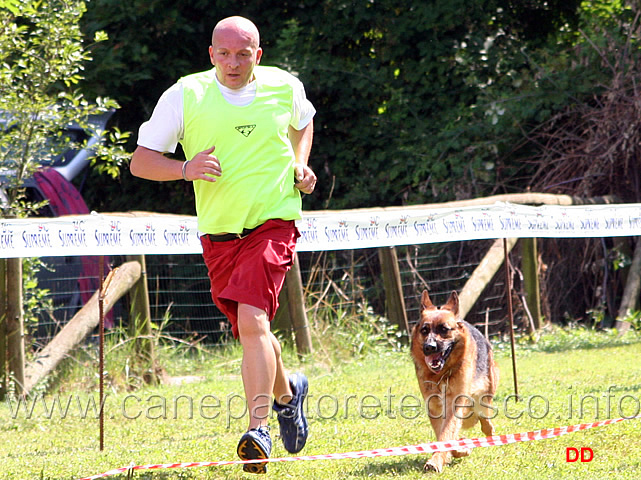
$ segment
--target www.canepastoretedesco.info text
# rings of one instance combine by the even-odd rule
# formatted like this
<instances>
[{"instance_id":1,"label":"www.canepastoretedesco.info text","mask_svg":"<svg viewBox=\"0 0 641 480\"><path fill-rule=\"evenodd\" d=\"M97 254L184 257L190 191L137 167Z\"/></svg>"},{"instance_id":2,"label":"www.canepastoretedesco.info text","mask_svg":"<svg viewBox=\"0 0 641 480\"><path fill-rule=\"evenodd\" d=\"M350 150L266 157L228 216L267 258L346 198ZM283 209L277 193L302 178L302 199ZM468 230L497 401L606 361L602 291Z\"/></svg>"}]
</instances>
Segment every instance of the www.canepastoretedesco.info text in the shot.
<instances>
[{"instance_id":1,"label":"www.canepastoretedesco.info text","mask_svg":"<svg viewBox=\"0 0 641 480\"><path fill-rule=\"evenodd\" d=\"M308 419L323 420L356 417L373 420L381 418L413 420L422 416L446 418L450 414L466 418L474 410L491 419L503 416L513 420L525 417L543 419L548 417L585 420L598 420L615 417L630 418L638 416L641 412L640 397L630 394L617 395L615 386L599 394L568 394L563 405L553 404L543 395L536 394L518 399L513 394L493 401L488 397L475 400L465 395L449 398L442 391L424 399L414 394L394 394L390 388L385 394L346 394L339 396L327 394L308 394L304 407ZM224 396L209 394L198 396L184 394L168 395L132 393L124 396L105 395L101 402L98 395L48 395L40 394L26 398L8 398L5 402L8 415L13 419L49 419L98 418L102 407L105 417L114 418L120 416L129 420L145 419L152 420L189 420L197 418L222 421L229 425L234 421L242 419L250 414L245 397L237 393L230 393ZM265 399L261 408L251 413L257 417L274 415L270 407L270 399ZM437 402L438 408L425 408L432 402Z\"/></svg>"}]
</instances>

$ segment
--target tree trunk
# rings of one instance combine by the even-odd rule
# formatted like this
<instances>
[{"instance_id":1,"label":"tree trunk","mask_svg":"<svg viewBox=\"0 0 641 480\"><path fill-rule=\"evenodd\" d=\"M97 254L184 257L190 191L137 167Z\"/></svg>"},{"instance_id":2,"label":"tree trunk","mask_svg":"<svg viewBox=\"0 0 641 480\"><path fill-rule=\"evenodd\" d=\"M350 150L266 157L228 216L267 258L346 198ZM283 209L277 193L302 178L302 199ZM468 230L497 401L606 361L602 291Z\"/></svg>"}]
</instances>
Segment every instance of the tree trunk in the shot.
<instances>
[{"instance_id":1,"label":"tree trunk","mask_svg":"<svg viewBox=\"0 0 641 480\"><path fill-rule=\"evenodd\" d=\"M522 268L526 305L532 320L530 331L531 335L542 326L540 294L538 255L537 238L521 238L521 268Z\"/></svg>"},{"instance_id":2,"label":"tree trunk","mask_svg":"<svg viewBox=\"0 0 641 480\"><path fill-rule=\"evenodd\" d=\"M313 352L310 328L306 312L300 267L297 256L295 256L294 263L292 267L287 274L285 285L288 301L288 308L295 339L298 355L303 356Z\"/></svg>"},{"instance_id":3,"label":"tree trunk","mask_svg":"<svg viewBox=\"0 0 641 480\"><path fill-rule=\"evenodd\" d=\"M637 239L634 251L632 263L630 267L615 325L620 334L625 333L630 327L630 323L624 320L629 314L637 310L639 305L638 299L641 292L641 240Z\"/></svg>"},{"instance_id":4,"label":"tree trunk","mask_svg":"<svg viewBox=\"0 0 641 480\"><path fill-rule=\"evenodd\" d=\"M22 258L11 258L7 260L7 297L6 338L9 370L14 381L16 395L24 394L25 372L24 318L23 311L23 281Z\"/></svg>"},{"instance_id":5,"label":"tree trunk","mask_svg":"<svg viewBox=\"0 0 641 480\"><path fill-rule=\"evenodd\" d=\"M141 267L141 275L130 291L130 299L131 303L130 316L129 335L134 339L134 346L136 357L134 361L137 367L142 367L143 371L143 378L147 384L157 384L159 379L157 373L156 358L154 348L154 342L152 338L152 330L151 311L149 299L149 293L146 270L146 261L144 255L127 255L125 260L139 263Z\"/></svg>"},{"instance_id":6,"label":"tree trunk","mask_svg":"<svg viewBox=\"0 0 641 480\"><path fill-rule=\"evenodd\" d=\"M377 249L383 277L385 293L385 307L387 316L390 321L399 327L399 331L410 334L409 325L404 300L401 278L397 255L395 247L382 247Z\"/></svg>"},{"instance_id":7,"label":"tree trunk","mask_svg":"<svg viewBox=\"0 0 641 480\"><path fill-rule=\"evenodd\" d=\"M7 300L6 273L7 259L0 259L0 401L4 400L7 393L8 381L7 348L6 326L7 310Z\"/></svg>"},{"instance_id":8,"label":"tree trunk","mask_svg":"<svg viewBox=\"0 0 641 480\"><path fill-rule=\"evenodd\" d=\"M81 343L99 324L99 301L100 291L99 289L83 307L44 348L40 351L31 363L26 368L25 375L24 394L27 395L34 386L54 369L67 354ZM137 262L127 262L112 272L112 277L109 283L105 282L107 288L104 297L104 313L108 312L119 299L137 282L141 275L141 265Z\"/></svg>"}]
</instances>

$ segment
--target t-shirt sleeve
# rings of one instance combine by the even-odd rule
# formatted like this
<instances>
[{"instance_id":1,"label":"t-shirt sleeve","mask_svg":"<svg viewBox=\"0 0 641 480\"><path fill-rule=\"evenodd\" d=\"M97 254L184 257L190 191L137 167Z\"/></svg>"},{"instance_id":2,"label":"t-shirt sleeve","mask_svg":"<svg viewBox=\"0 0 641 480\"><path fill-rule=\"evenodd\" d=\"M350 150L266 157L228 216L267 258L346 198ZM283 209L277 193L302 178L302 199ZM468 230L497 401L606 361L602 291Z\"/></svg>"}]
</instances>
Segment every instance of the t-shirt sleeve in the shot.
<instances>
[{"instance_id":1,"label":"t-shirt sleeve","mask_svg":"<svg viewBox=\"0 0 641 480\"><path fill-rule=\"evenodd\" d=\"M184 130L183 117L183 98L182 85L177 83L163 93L155 107L150 119L142 124L139 130L137 145L163 153L167 152L174 153L178 143L183 137Z\"/></svg>"},{"instance_id":2,"label":"t-shirt sleeve","mask_svg":"<svg viewBox=\"0 0 641 480\"><path fill-rule=\"evenodd\" d=\"M296 79L293 84L294 89L293 96L293 112L292 119L290 123L293 128L300 130L306 127L311 121L315 115L316 111L312 103L306 96L305 90L302 82Z\"/></svg>"}]
</instances>

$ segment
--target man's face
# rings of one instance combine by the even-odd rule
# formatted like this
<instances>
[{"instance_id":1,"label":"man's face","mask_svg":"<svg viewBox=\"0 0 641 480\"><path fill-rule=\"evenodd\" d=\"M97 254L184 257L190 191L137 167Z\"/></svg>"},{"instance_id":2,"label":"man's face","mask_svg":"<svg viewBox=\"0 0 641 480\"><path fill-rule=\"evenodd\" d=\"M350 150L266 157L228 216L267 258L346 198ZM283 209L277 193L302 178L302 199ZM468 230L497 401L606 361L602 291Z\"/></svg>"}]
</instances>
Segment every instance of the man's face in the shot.
<instances>
[{"instance_id":1,"label":"man's face","mask_svg":"<svg viewBox=\"0 0 641 480\"><path fill-rule=\"evenodd\" d=\"M211 62L216 68L216 75L221 84L232 89L239 89L251 82L254 68L259 62L262 55L262 50L258 45L258 40L249 32L234 26L230 26L214 33L209 51Z\"/></svg>"}]
</instances>

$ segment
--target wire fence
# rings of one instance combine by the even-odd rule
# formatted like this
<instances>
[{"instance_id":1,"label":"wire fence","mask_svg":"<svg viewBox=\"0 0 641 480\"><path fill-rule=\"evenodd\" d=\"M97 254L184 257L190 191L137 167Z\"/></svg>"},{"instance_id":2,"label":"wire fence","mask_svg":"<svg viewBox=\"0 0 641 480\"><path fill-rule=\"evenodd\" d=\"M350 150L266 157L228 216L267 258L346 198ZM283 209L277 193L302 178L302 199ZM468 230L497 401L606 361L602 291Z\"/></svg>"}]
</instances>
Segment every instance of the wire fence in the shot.
<instances>
[{"instance_id":1,"label":"wire fence","mask_svg":"<svg viewBox=\"0 0 641 480\"><path fill-rule=\"evenodd\" d=\"M213 345L221 345L230 342L232 338L228 321L213 304L210 297L207 271L200 255L151 255L146 257L146 265L152 322L161 327L165 334L180 338L196 340ZM318 252L304 252L298 254L310 322L323 313L385 316L385 294L377 248ZM460 291L492 242L478 240L471 241L396 247L405 302L410 328L418 319L420 291L427 288L435 304L444 304L452 290ZM45 259L54 263L41 278L40 287L50 290L45 298L52 302L54 308L40 313L37 327L32 329L35 342L45 344L82 307L82 299L94 294L91 285L97 285L97 278L86 279L76 257ZM506 322L504 277L498 273L492 284L481 297L467 319L492 335L499 335L505 331ZM107 328L125 327L129 324L130 308L128 296L124 296L114 307L106 320ZM125 257L113 256L106 259L112 269L126 261Z\"/></svg>"}]
</instances>

